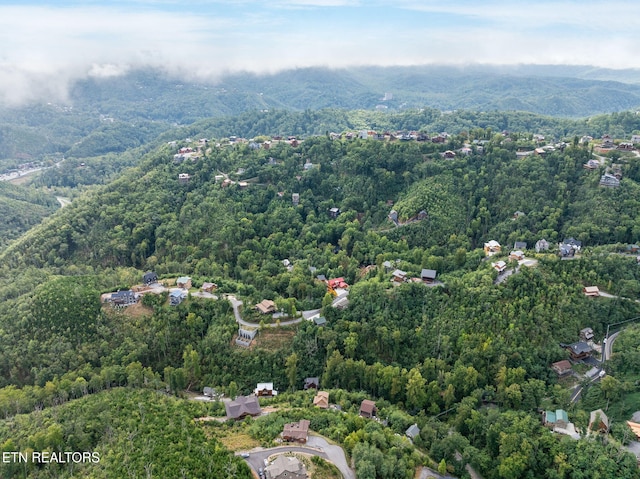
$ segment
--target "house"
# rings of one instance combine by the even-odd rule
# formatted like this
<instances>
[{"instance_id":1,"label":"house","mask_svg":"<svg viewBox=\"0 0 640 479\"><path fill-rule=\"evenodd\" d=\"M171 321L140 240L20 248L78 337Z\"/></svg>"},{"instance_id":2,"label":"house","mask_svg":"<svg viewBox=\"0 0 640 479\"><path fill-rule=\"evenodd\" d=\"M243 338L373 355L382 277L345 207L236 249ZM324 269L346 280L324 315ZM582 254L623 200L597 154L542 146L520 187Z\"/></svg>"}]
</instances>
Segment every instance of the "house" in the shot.
<instances>
[{"instance_id":1,"label":"house","mask_svg":"<svg viewBox=\"0 0 640 479\"><path fill-rule=\"evenodd\" d=\"M371 418L376 416L377 410L376 406L374 401L368 400L366 399L362 401L359 412L359 416L366 418Z\"/></svg>"},{"instance_id":2,"label":"house","mask_svg":"<svg viewBox=\"0 0 640 479\"><path fill-rule=\"evenodd\" d=\"M231 419L239 419L249 415L250 416L257 416L262 413L257 396L237 396L233 401L225 402L226 416Z\"/></svg>"},{"instance_id":3,"label":"house","mask_svg":"<svg viewBox=\"0 0 640 479\"><path fill-rule=\"evenodd\" d=\"M546 410L543 414L543 423L544 425L552 428L557 426L562 427L566 427L569 422L568 415L566 411L562 409L557 409L554 411Z\"/></svg>"},{"instance_id":4,"label":"house","mask_svg":"<svg viewBox=\"0 0 640 479\"><path fill-rule=\"evenodd\" d=\"M180 289L174 289L169 293L169 297L170 305L172 306L176 306L180 304L187 296L187 293Z\"/></svg>"},{"instance_id":5,"label":"house","mask_svg":"<svg viewBox=\"0 0 640 479\"><path fill-rule=\"evenodd\" d=\"M615 176L608 173L606 173L601 176L599 183L600 186L609 187L619 187L620 185L620 180Z\"/></svg>"},{"instance_id":6,"label":"house","mask_svg":"<svg viewBox=\"0 0 640 479\"><path fill-rule=\"evenodd\" d=\"M507 266L505 262L503 261L497 261L499 262L491 263L492 268L494 268L499 274L503 273L506 269Z\"/></svg>"},{"instance_id":7,"label":"house","mask_svg":"<svg viewBox=\"0 0 640 479\"><path fill-rule=\"evenodd\" d=\"M398 214L399 213L395 210L391 210L388 216L389 219L397 226L399 225Z\"/></svg>"},{"instance_id":8,"label":"house","mask_svg":"<svg viewBox=\"0 0 640 479\"><path fill-rule=\"evenodd\" d=\"M593 339L594 337L594 333L592 328L588 327L587 328L583 328L580 332L580 338L584 341L589 341Z\"/></svg>"},{"instance_id":9,"label":"house","mask_svg":"<svg viewBox=\"0 0 640 479\"><path fill-rule=\"evenodd\" d=\"M619 143L616 149L620 150L629 151L633 150L635 148L634 147L633 143L629 142L623 142Z\"/></svg>"},{"instance_id":10,"label":"house","mask_svg":"<svg viewBox=\"0 0 640 479\"><path fill-rule=\"evenodd\" d=\"M318 391L316 395L313 400L314 407L315 406L323 409L327 409L329 406L329 393L325 391Z\"/></svg>"},{"instance_id":11,"label":"house","mask_svg":"<svg viewBox=\"0 0 640 479\"><path fill-rule=\"evenodd\" d=\"M299 193L292 193L292 204L295 206L299 205L300 197Z\"/></svg>"},{"instance_id":12,"label":"house","mask_svg":"<svg viewBox=\"0 0 640 479\"><path fill-rule=\"evenodd\" d=\"M306 443L307 442L310 420L303 419L298 422L289 423L285 424L283 430L282 434L282 438L284 441L293 442Z\"/></svg>"},{"instance_id":13,"label":"house","mask_svg":"<svg viewBox=\"0 0 640 479\"><path fill-rule=\"evenodd\" d=\"M255 396L262 397L272 397L277 395L279 393L274 389L272 381L271 383L258 383L254 391Z\"/></svg>"},{"instance_id":14,"label":"house","mask_svg":"<svg viewBox=\"0 0 640 479\"><path fill-rule=\"evenodd\" d=\"M190 289L192 286L191 278L186 276L184 277L179 277L176 281L176 285L180 288L186 289Z\"/></svg>"},{"instance_id":15,"label":"house","mask_svg":"<svg viewBox=\"0 0 640 479\"><path fill-rule=\"evenodd\" d=\"M307 479L307 474L305 468L298 458L284 455L278 455L272 463L265 467L265 479Z\"/></svg>"},{"instance_id":16,"label":"house","mask_svg":"<svg viewBox=\"0 0 640 479\"><path fill-rule=\"evenodd\" d=\"M317 390L319 387L319 378L317 377L310 377L305 379L304 388L304 390L313 389Z\"/></svg>"},{"instance_id":17,"label":"house","mask_svg":"<svg viewBox=\"0 0 640 479\"><path fill-rule=\"evenodd\" d=\"M493 255L501 252L501 246L498 242L494 240L490 240L489 242L485 243L484 244L484 251L486 255L487 256L491 256Z\"/></svg>"},{"instance_id":18,"label":"house","mask_svg":"<svg viewBox=\"0 0 640 479\"><path fill-rule=\"evenodd\" d=\"M395 283L402 283L406 281L407 279L407 273L401 270L397 269L392 272L392 276L391 281Z\"/></svg>"},{"instance_id":19,"label":"house","mask_svg":"<svg viewBox=\"0 0 640 479\"><path fill-rule=\"evenodd\" d=\"M525 213L521 211L517 210L513 215L513 219L515 220L521 217L524 217L525 215Z\"/></svg>"},{"instance_id":20,"label":"house","mask_svg":"<svg viewBox=\"0 0 640 479\"><path fill-rule=\"evenodd\" d=\"M204 282L200 288L202 291L210 293L216 289L217 289L217 284L209 282Z\"/></svg>"},{"instance_id":21,"label":"house","mask_svg":"<svg viewBox=\"0 0 640 479\"><path fill-rule=\"evenodd\" d=\"M416 425L418 424L414 424L408 428L405 433L406 436L413 440L415 437L419 436L420 432L420 428Z\"/></svg>"},{"instance_id":22,"label":"house","mask_svg":"<svg viewBox=\"0 0 640 479\"><path fill-rule=\"evenodd\" d=\"M344 289L350 288L349 287L349 286L346 282L343 277L339 277L339 278L328 279L327 285L329 290Z\"/></svg>"},{"instance_id":23,"label":"house","mask_svg":"<svg viewBox=\"0 0 640 479\"><path fill-rule=\"evenodd\" d=\"M150 271L143 274L143 283L147 285L154 283L158 281L158 277L156 273Z\"/></svg>"},{"instance_id":24,"label":"house","mask_svg":"<svg viewBox=\"0 0 640 479\"><path fill-rule=\"evenodd\" d=\"M609 421L607 416L602 409L598 409L591 412L589 421L588 430L596 432L603 432L605 433L609 431Z\"/></svg>"},{"instance_id":25,"label":"house","mask_svg":"<svg viewBox=\"0 0 640 479\"><path fill-rule=\"evenodd\" d=\"M186 173L181 173L178 175L179 183L184 184L188 183L190 180L190 175Z\"/></svg>"},{"instance_id":26,"label":"house","mask_svg":"<svg viewBox=\"0 0 640 479\"><path fill-rule=\"evenodd\" d=\"M203 395L207 397L212 398L219 396L219 395L215 389L210 387L204 387L203 390Z\"/></svg>"},{"instance_id":27,"label":"house","mask_svg":"<svg viewBox=\"0 0 640 479\"><path fill-rule=\"evenodd\" d=\"M582 243L574 238L568 238L563 241L559 246L560 256L565 258L568 257L573 257L576 253L580 251Z\"/></svg>"},{"instance_id":28,"label":"house","mask_svg":"<svg viewBox=\"0 0 640 479\"><path fill-rule=\"evenodd\" d=\"M602 139L601 148L613 148L614 146L614 142L611 136L607 134L606 134L602 136Z\"/></svg>"},{"instance_id":29,"label":"house","mask_svg":"<svg viewBox=\"0 0 640 479\"><path fill-rule=\"evenodd\" d=\"M454 152L450 150L446 150L442 155L445 159L454 159L456 155L455 152Z\"/></svg>"},{"instance_id":30,"label":"house","mask_svg":"<svg viewBox=\"0 0 640 479\"><path fill-rule=\"evenodd\" d=\"M640 246L636 244L629 244L631 245L627 245L626 248L625 247L627 253L638 253L636 252L640 251Z\"/></svg>"},{"instance_id":31,"label":"house","mask_svg":"<svg viewBox=\"0 0 640 479\"><path fill-rule=\"evenodd\" d=\"M137 298L135 293L131 290L122 290L111 294L110 301L114 306L119 306L123 307L138 303L137 302Z\"/></svg>"},{"instance_id":32,"label":"house","mask_svg":"<svg viewBox=\"0 0 640 479\"><path fill-rule=\"evenodd\" d=\"M342 310L347 308L349 304L348 293L349 295L349 293L350 292L346 291L342 293L336 296L336 297L332 302L332 307L333 307L339 310ZM319 325L317 320L315 324Z\"/></svg>"},{"instance_id":33,"label":"house","mask_svg":"<svg viewBox=\"0 0 640 479\"><path fill-rule=\"evenodd\" d=\"M592 297L597 297L600 295L599 288L596 286L585 286L587 287L583 287L583 292L585 296Z\"/></svg>"},{"instance_id":34,"label":"house","mask_svg":"<svg viewBox=\"0 0 640 479\"><path fill-rule=\"evenodd\" d=\"M425 283L426 283L430 284L435 282L436 277L437 273L436 270L426 269L422 269L421 274L421 280Z\"/></svg>"},{"instance_id":35,"label":"house","mask_svg":"<svg viewBox=\"0 0 640 479\"><path fill-rule=\"evenodd\" d=\"M635 144L640 143L640 135L634 134L632 135L631 136L631 143Z\"/></svg>"},{"instance_id":36,"label":"house","mask_svg":"<svg viewBox=\"0 0 640 479\"><path fill-rule=\"evenodd\" d=\"M553 363L550 367L557 373L559 377L564 377L572 373L572 367L571 363L567 360L564 360Z\"/></svg>"},{"instance_id":37,"label":"house","mask_svg":"<svg viewBox=\"0 0 640 479\"><path fill-rule=\"evenodd\" d=\"M244 189L248 187L248 183L245 181L239 181L238 184L239 188Z\"/></svg>"},{"instance_id":38,"label":"house","mask_svg":"<svg viewBox=\"0 0 640 479\"><path fill-rule=\"evenodd\" d=\"M586 162L588 163L583 164L583 168L590 170L595 170L599 168L600 167L600 163L596 160L591 159Z\"/></svg>"},{"instance_id":39,"label":"house","mask_svg":"<svg viewBox=\"0 0 640 479\"><path fill-rule=\"evenodd\" d=\"M276 311L276 307L275 302L271 300L266 299L255 305L255 308L262 314L267 314L272 313Z\"/></svg>"},{"instance_id":40,"label":"house","mask_svg":"<svg viewBox=\"0 0 640 479\"><path fill-rule=\"evenodd\" d=\"M560 345L569 351L572 360L581 360L586 358L590 356L592 352L592 348L585 342L581 341L567 345Z\"/></svg>"},{"instance_id":41,"label":"house","mask_svg":"<svg viewBox=\"0 0 640 479\"><path fill-rule=\"evenodd\" d=\"M517 241L515 242L514 243L514 250L526 250L527 248L527 242L521 241Z\"/></svg>"},{"instance_id":42,"label":"house","mask_svg":"<svg viewBox=\"0 0 640 479\"><path fill-rule=\"evenodd\" d=\"M525 258L525 254L520 250L515 250L517 251L512 251L509 255L509 260L513 260L520 261L524 259Z\"/></svg>"},{"instance_id":43,"label":"house","mask_svg":"<svg viewBox=\"0 0 640 479\"><path fill-rule=\"evenodd\" d=\"M383 266L385 270L385 272L389 272L394 268L394 264L390 261L384 261L383 264Z\"/></svg>"},{"instance_id":44,"label":"house","mask_svg":"<svg viewBox=\"0 0 640 479\"><path fill-rule=\"evenodd\" d=\"M341 212L339 208L335 207L329 209L329 214L331 218L337 218Z\"/></svg>"},{"instance_id":45,"label":"house","mask_svg":"<svg viewBox=\"0 0 640 479\"><path fill-rule=\"evenodd\" d=\"M539 253L539 252L548 250L550 245L549 244L545 239L541 239L536 242L535 247L535 251Z\"/></svg>"},{"instance_id":46,"label":"house","mask_svg":"<svg viewBox=\"0 0 640 479\"><path fill-rule=\"evenodd\" d=\"M640 423L638 423L631 421L627 421L627 424L633 433L636 437L637 440L640 440Z\"/></svg>"},{"instance_id":47,"label":"house","mask_svg":"<svg viewBox=\"0 0 640 479\"><path fill-rule=\"evenodd\" d=\"M238 331L238 336L236 339L236 344L243 347L249 347L254 339L258 332L257 328L252 329L240 327Z\"/></svg>"},{"instance_id":48,"label":"house","mask_svg":"<svg viewBox=\"0 0 640 479\"><path fill-rule=\"evenodd\" d=\"M326 325L327 322L326 318L322 316L318 316L313 319L315 325L318 326L322 326ZM348 306L348 301L347 304Z\"/></svg>"}]
</instances>

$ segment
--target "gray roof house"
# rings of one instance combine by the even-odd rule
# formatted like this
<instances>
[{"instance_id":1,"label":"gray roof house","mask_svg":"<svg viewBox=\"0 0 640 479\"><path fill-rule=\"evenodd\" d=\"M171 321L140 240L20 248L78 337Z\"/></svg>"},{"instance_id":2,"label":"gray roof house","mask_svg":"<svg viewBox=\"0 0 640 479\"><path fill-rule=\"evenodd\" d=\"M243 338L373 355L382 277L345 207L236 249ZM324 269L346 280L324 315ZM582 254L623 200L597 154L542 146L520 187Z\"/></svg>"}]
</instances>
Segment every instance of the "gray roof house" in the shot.
<instances>
[{"instance_id":1,"label":"gray roof house","mask_svg":"<svg viewBox=\"0 0 640 479\"><path fill-rule=\"evenodd\" d=\"M413 439L419 435L420 433L420 428L416 425L418 424L414 424L408 428L405 433L405 435L411 439Z\"/></svg>"}]
</instances>

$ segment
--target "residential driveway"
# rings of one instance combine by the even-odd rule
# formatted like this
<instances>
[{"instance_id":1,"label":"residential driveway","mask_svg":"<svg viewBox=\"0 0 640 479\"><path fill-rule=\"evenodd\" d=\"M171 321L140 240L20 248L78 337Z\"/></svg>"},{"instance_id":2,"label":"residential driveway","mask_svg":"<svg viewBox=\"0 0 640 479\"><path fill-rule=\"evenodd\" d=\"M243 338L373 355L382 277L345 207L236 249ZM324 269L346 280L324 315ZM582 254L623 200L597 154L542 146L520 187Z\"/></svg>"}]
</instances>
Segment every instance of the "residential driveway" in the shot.
<instances>
[{"instance_id":1,"label":"residential driveway","mask_svg":"<svg viewBox=\"0 0 640 479\"><path fill-rule=\"evenodd\" d=\"M317 436L309 436L307 443L307 445L314 447L326 453L329 459L329 461L336 465L343 475L345 479L355 479L356 477L354 471L349 467L343 450L340 446L329 444L323 437Z\"/></svg>"},{"instance_id":2,"label":"residential driveway","mask_svg":"<svg viewBox=\"0 0 640 479\"><path fill-rule=\"evenodd\" d=\"M356 479L355 473L348 466L344 452L339 446L329 444L324 438L316 436L310 436L306 445L301 445L281 446L267 449L257 448L250 451L250 456L245 459L252 469L257 473L261 467L264 471L265 466L264 461L271 456L278 454L283 454L289 452L296 452L318 456L323 458L336 465L345 479Z\"/></svg>"},{"instance_id":3,"label":"residential driveway","mask_svg":"<svg viewBox=\"0 0 640 479\"><path fill-rule=\"evenodd\" d=\"M242 301L237 299L234 295L227 295L226 298L231 303L236 321L240 324L248 327L253 328L257 326L255 323L248 322L242 319L239 311L239 307L243 305ZM301 317L296 319L285 321L280 321L279 326L285 326L299 323L304 319ZM277 328L279 324L269 324L266 326Z\"/></svg>"},{"instance_id":4,"label":"residential driveway","mask_svg":"<svg viewBox=\"0 0 640 479\"><path fill-rule=\"evenodd\" d=\"M452 476L446 475L444 476L429 468L425 467L423 467L418 478L419 479L457 479Z\"/></svg>"}]
</instances>

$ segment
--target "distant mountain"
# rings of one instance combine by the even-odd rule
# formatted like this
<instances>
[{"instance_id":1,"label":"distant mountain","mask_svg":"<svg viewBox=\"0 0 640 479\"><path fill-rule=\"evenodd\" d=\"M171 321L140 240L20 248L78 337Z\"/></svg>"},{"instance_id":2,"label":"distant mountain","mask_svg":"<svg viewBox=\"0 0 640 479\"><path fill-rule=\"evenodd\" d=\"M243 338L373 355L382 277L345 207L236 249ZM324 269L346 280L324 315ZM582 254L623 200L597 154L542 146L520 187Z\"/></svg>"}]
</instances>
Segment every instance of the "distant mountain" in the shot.
<instances>
[{"instance_id":1,"label":"distant mountain","mask_svg":"<svg viewBox=\"0 0 640 479\"><path fill-rule=\"evenodd\" d=\"M88 156L120 151L145 143L175 125L188 125L205 118L226 118L250 111L302 111L328 109L398 112L413 109L429 108L442 111L467 110L484 112L505 111L521 111L566 118L579 118L640 108L640 70L610 70L593 67L545 66L522 65L497 67L479 66L360 67L347 69L307 68L262 75L246 73L228 75L210 83L191 79L186 71L184 78L170 77L155 70L137 70L120 77L82 80L73 85L69 93L69 105L32 105L16 109L0 109L0 159L30 158L57 153L75 156Z\"/></svg>"}]
</instances>

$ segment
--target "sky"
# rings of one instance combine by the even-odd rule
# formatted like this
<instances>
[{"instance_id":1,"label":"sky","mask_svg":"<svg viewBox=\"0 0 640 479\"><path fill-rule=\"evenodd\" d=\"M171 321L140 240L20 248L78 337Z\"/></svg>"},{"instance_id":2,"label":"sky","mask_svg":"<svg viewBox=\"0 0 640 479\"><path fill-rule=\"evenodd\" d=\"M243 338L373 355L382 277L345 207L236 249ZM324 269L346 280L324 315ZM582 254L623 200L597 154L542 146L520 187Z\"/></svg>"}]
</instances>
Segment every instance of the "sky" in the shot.
<instances>
[{"instance_id":1,"label":"sky","mask_svg":"<svg viewBox=\"0 0 640 479\"><path fill-rule=\"evenodd\" d=\"M51 98L64 98L70 84L76 79L119 75L138 67L157 67L184 78L214 81L227 72L247 71L269 73L284 69L313 66L342 67L365 65L486 64L550 64L593 65L609 68L640 68L640 37L637 33L636 3L629 0L596 1L592 0L437 0L282 0L254 1L156 0L10 1L0 0L0 103L14 104Z\"/></svg>"}]
</instances>

